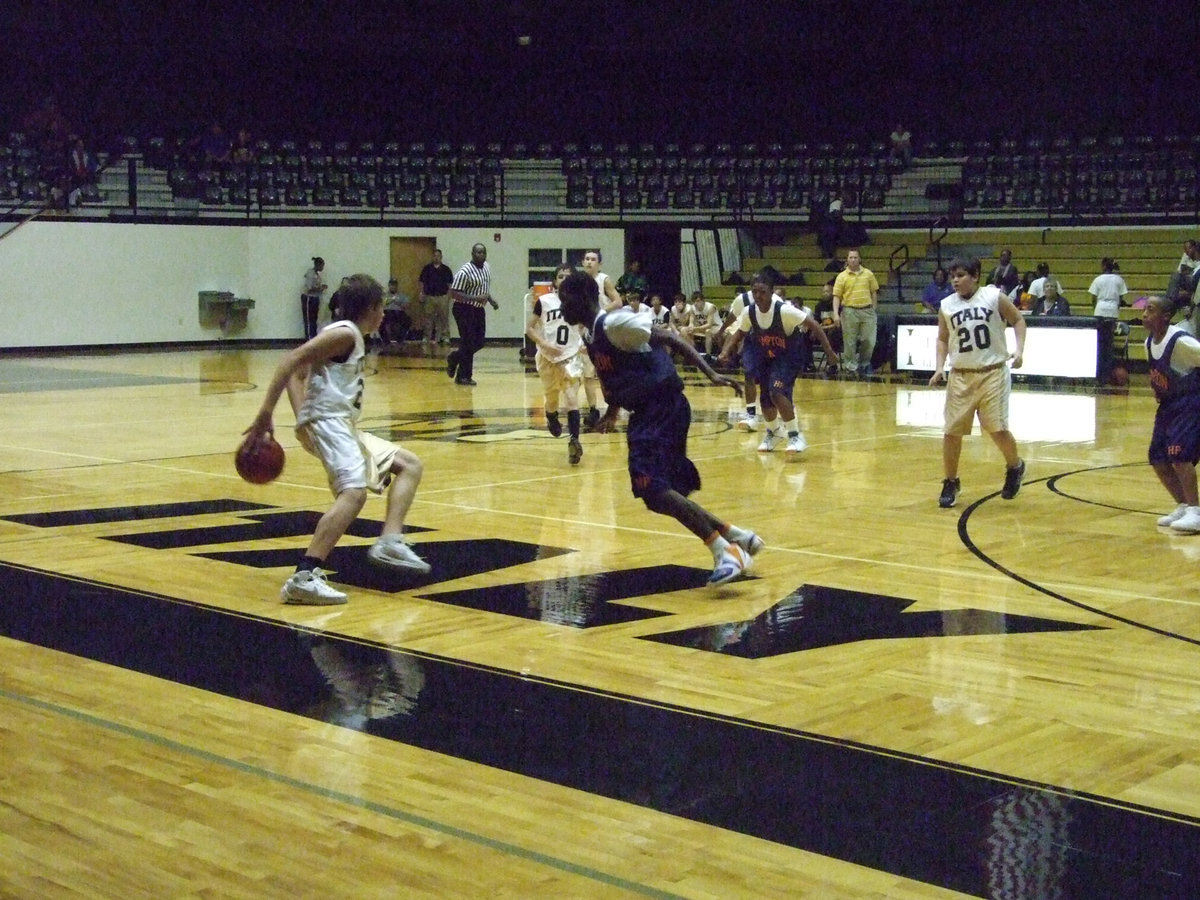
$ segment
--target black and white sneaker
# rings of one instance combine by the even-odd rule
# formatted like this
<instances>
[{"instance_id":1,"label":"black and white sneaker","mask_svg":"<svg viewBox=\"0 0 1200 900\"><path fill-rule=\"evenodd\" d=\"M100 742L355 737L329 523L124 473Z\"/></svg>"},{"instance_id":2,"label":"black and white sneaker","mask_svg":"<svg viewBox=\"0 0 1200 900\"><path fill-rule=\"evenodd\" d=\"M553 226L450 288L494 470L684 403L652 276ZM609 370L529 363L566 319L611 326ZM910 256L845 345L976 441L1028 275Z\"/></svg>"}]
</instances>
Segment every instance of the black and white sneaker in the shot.
<instances>
[{"instance_id":1,"label":"black and white sneaker","mask_svg":"<svg viewBox=\"0 0 1200 900\"><path fill-rule=\"evenodd\" d=\"M1021 487L1026 468L1024 460L1021 460L1016 467L1006 468L1005 480L1001 493L1001 497L1006 500L1010 500L1014 499Z\"/></svg>"},{"instance_id":2,"label":"black and white sneaker","mask_svg":"<svg viewBox=\"0 0 1200 900\"><path fill-rule=\"evenodd\" d=\"M940 508L951 508L955 506L958 494L961 488L960 479L944 479L938 503Z\"/></svg>"}]
</instances>

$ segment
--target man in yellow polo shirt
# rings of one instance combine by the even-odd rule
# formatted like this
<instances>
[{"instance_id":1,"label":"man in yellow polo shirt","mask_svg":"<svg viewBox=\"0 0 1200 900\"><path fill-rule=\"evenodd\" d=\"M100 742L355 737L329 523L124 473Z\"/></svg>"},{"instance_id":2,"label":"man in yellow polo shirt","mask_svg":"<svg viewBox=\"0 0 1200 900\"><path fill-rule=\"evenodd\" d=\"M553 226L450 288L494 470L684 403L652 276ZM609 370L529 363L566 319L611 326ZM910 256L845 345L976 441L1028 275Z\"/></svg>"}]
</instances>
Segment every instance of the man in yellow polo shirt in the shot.
<instances>
[{"instance_id":1,"label":"man in yellow polo shirt","mask_svg":"<svg viewBox=\"0 0 1200 900\"><path fill-rule=\"evenodd\" d=\"M846 267L835 279L833 290L833 322L841 325L843 338L842 371L847 376L872 374L871 360L876 342L877 320L876 308L879 286L874 274L862 265L859 250L853 249L847 253Z\"/></svg>"}]
</instances>

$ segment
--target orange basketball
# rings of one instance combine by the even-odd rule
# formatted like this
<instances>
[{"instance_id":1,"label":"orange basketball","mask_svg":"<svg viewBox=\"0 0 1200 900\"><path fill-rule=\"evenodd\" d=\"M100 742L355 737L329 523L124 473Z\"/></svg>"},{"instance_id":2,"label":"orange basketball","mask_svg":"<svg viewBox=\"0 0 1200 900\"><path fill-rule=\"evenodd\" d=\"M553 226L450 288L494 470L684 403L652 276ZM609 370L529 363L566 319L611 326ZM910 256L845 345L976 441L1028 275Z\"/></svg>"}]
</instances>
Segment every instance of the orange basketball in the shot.
<instances>
[{"instance_id":1,"label":"orange basketball","mask_svg":"<svg viewBox=\"0 0 1200 900\"><path fill-rule=\"evenodd\" d=\"M1128 386L1129 382L1129 372L1124 366L1117 366L1112 369L1111 376L1111 382L1114 386L1123 387Z\"/></svg>"},{"instance_id":2,"label":"orange basketball","mask_svg":"<svg viewBox=\"0 0 1200 900\"><path fill-rule=\"evenodd\" d=\"M264 484L274 480L284 471L285 455L283 448L270 434L256 441L244 440L235 453L235 467L238 473L245 481L255 484Z\"/></svg>"}]
</instances>

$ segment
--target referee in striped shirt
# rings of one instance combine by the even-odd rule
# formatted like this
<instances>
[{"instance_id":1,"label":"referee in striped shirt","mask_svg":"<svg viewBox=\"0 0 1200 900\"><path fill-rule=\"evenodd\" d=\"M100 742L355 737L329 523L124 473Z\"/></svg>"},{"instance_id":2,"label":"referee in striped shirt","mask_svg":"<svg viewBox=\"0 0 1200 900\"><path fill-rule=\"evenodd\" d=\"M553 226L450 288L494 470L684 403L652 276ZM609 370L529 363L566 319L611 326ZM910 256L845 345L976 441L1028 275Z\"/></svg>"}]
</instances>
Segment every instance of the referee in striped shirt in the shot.
<instances>
[{"instance_id":1,"label":"referee in striped shirt","mask_svg":"<svg viewBox=\"0 0 1200 900\"><path fill-rule=\"evenodd\" d=\"M453 313L460 337L460 347L447 356L447 374L455 380L456 384L471 386L476 385L473 375L473 356L484 346L486 329L485 305L490 304L494 310L499 306L490 294L490 269L486 261L487 251L483 243L476 243L472 248L472 259L459 269L452 282L450 292L453 302Z\"/></svg>"}]
</instances>

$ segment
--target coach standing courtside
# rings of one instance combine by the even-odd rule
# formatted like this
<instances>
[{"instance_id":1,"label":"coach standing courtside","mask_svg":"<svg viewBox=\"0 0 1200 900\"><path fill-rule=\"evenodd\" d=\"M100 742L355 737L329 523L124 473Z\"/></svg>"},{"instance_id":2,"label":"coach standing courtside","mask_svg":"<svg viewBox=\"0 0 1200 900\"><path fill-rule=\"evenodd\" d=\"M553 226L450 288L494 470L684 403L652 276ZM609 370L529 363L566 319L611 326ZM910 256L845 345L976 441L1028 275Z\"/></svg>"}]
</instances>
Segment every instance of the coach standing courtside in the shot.
<instances>
[{"instance_id":1,"label":"coach standing courtside","mask_svg":"<svg viewBox=\"0 0 1200 900\"><path fill-rule=\"evenodd\" d=\"M453 277L452 271L443 263L441 250L435 249L432 255L432 260L422 268L419 276L420 290L418 305L423 314L422 326L425 345L449 343L448 315L450 303L448 293Z\"/></svg>"},{"instance_id":2,"label":"coach standing courtside","mask_svg":"<svg viewBox=\"0 0 1200 900\"><path fill-rule=\"evenodd\" d=\"M486 247L479 242L472 246L471 260L462 266L456 274L450 288L450 294L453 301L453 314L459 331L460 347L447 356L447 374L455 380L457 384L472 386L476 384L473 378L473 357L484 345L486 330L485 305L490 304L494 310L499 306L490 294L490 269L486 260L487 254Z\"/></svg>"},{"instance_id":3,"label":"coach standing courtside","mask_svg":"<svg viewBox=\"0 0 1200 900\"><path fill-rule=\"evenodd\" d=\"M841 325L843 338L842 372L851 377L858 375L868 376L873 374L871 363L876 343L877 323L876 309L879 286L874 274L861 264L860 252L856 248L847 252L846 268L836 277L833 289L833 323Z\"/></svg>"}]
</instances>

